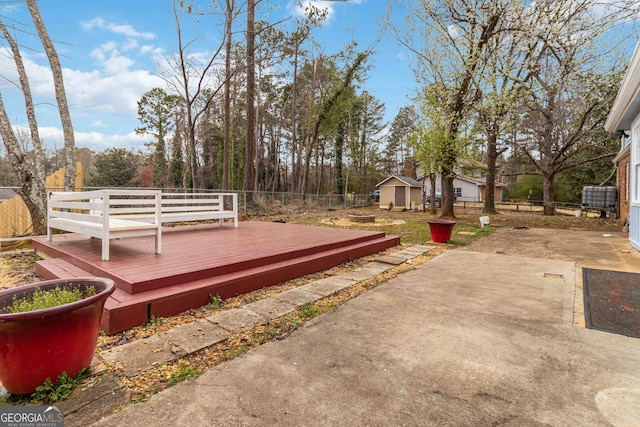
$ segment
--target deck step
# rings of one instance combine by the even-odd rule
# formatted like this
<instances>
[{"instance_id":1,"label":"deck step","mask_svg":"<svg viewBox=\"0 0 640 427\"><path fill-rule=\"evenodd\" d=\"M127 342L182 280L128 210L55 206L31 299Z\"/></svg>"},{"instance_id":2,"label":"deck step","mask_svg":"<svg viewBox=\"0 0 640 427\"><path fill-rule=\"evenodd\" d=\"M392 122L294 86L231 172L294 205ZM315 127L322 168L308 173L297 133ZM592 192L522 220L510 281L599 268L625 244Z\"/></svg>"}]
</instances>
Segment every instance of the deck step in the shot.
<instances>
[{"instance_id":1,"label":"deck step","mask_svg":"<svg viewBox=\"0 0 640 427\"><path fill-rule=\"evenodd\" d=\"M32 243L37 254L46 259L35 267L42 278L92 276L110 278L115 281L117 288L105 305L101 325L107 333L114 333L147 323L152 316L170 316L208 303L210 294L226 298L252 291L336 266L345 262L376 253L399 244L401 239L396 236L386 237L384 231L358 230L255 221L246 221L239 228L221 227L217 224L200 224L163 230L163 254L153 254L148 250L150 238L125 238L111 241L111 261L101 261L101 240L73 234L56 235L52 242L42 238L34 238Z\"/></svg>"},{"instance_id":2,"label":"deck step","mask_svg":"<svg viewBox=\"0 0 640 427\"><path fill-rule=\"evenodd\" d=\"M139 293L131 294L121 289L117 289L107 302L103 314L101 326L107 334L113 334L148 322L151 317L165 317L178 314L187 310L200 307L208 303L211 295L218 295L223 299L232 297L336 266L340 264L382 251L400 244L400 238L396 236L385 236L378 239L357 243L339 248L333 248L325 251L259 266L208 278L196 280Z\"/></svg>"},{"instance_id":3,"label":"deck step","mask_svg":"<svg viewBox=\"0 0 640 427\"><path fill-rule=\"evenodd\" d=\"M84 236L69 234L57 237L56 241L34 240L33 245L37 253L44 258L61 258L88 272L89 276L105 277L114 280L117 287L131 294L169 287L183 283L263 266L354 244L364 243L386 235L382 232L367 232L363 234L342 234L339 239L322 239L322 244L312 245L280 245L280 251L265 251L255 256L247 256L246 253L251 253L251 245L270 246L274 237L270 234L270 239L261 238L255 227L265 228L270 227L280 228L280 224L243 224L241 232L257 234L257 240L242 248L245 252L243 256L230 255L206 248L213 258L221 256L230 260L226 262L199 262L198 256L193 257L198 260L194 268L182 267L186 264L191 264L191 259L185 259L183 264L171 269L171 259L176 255L169 255L172 246L181 243L175 241L176 235L180 241L193 241L193 246L186 250L191 251L203 244L200 234L191 236L187 233L168 231L163 236L163 255L169 263L155 263L148 274L137 273L129 265L138 257L140 266L153 260L144 245L143 254L135 254L129 247L139 246L144 239L130 239L125 246L115 245L110 249L111 261L103 262L98 258L101 247L99 239L89 239ZM286 234L287 228L283 228L285 232L282 239L305 240L303 235ZM222 234L213 232L210 241L216 241ZM235 230L228 227L224 231L227 235ZM233 236L224 236L225 239L233 239ZM297 231L300 225L293 225ZM65 276L70 273L64 271Z\"/></svg>"},{"instance_id":4,"label":"deck step","mask_svg":"<svg viewBox=\"0 0 640 427\"><path fill-rule=\"evenodd\" d=\"M81 277L90 277L95 276L94 274L60 258L52 258L48 259L42 260L36 262L35 269L35 274L45 280L59 279Z\"/></svg>"}]
</instances>

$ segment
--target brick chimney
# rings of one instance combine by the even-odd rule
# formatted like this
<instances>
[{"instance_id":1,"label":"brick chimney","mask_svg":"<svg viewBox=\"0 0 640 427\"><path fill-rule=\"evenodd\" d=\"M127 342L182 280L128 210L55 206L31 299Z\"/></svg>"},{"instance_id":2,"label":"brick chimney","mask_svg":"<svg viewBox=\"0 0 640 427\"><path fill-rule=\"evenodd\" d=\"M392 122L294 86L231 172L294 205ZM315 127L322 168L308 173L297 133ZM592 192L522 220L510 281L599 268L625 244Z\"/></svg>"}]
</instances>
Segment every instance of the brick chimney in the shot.
<instances>
[{"instance_id":1,"label":"brick chimney","mask_svg":"<svg viewBox=\"0 0 640 427\"><path fill-rule=\"evenodd\" d=\"M406 158L404 161L403 172L403 176L409 177L415 179L417 179L417 163L410 158Z\"/></svg>"}]
</instances>

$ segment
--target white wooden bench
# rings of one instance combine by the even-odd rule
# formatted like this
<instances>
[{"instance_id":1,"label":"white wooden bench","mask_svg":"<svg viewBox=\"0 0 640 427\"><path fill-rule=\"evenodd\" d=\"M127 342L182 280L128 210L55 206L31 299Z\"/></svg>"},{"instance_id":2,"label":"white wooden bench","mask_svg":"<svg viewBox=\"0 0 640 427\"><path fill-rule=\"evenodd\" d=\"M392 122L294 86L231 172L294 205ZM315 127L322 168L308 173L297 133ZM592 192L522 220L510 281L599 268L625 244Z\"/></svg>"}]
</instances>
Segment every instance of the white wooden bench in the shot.
<instances>
[{"instance_id":1,"label":"white wooden bench","mask_svg":"<svg viewBox=\"0 0 640 427\"><path fill-rule=\"evenodd\" d=\"M102 240L102 260L109 261L109 240L117 238L151 236L155 236L155 253L161 254L161 192L154 190L98 190L82 192L49 192L47 211L47 241L52 241L52 228L91 236ZM147 217L145 221L137 220L124 215L132 210Z\"/></svg>"},{"instance_id":2,"label":"white wooden bench","mask_svg":"<svg viewBox=\"0 0 640 427\"><path fill-rule=\"evenodd\" d=\"M237 193L184 193L162 192L161 199L161 223L169 223L188 222L210 220L219 220L220 226L224 225L224 220L229 219L233 221L234 227L238 228L238 214ZM133 206L116 209L111 209L121 218L140 221L153 221L154 218L147 212L140 212Z\"/></svg>"},{"instance_id":3,"label":"white wooden bench","mask_svg":"<svg viewBox=\"0 0 640 427\"><path fill-rule=\"evenodd\" d=\"M161 225L165 223L186 222L209 220L219 220L220 226L224 225L224 219L233 220L234 227L238 227L238 202L236 193L166 193L154 190L98 190L84 192L50 193L48 207L48 240L52 241L52 228L83 234L102 239L102 260L109 261L109 240L122 237L156 236L156 253L161 253Z\"/></svg>"},{"instance_id":4,"label":"white wooden bench","mask_svg":"<svg viewBox=\"0 0 640 427\"><path fill-rule=\"evenodd\" d=\"M208 220L219 220L220 226L224 225L224 219L232 219L235 228L238 228L238 193L167 193L163 192L162 195L161 219L162 223L175 222L184 222Z\"/></svg>"}]
</instances>

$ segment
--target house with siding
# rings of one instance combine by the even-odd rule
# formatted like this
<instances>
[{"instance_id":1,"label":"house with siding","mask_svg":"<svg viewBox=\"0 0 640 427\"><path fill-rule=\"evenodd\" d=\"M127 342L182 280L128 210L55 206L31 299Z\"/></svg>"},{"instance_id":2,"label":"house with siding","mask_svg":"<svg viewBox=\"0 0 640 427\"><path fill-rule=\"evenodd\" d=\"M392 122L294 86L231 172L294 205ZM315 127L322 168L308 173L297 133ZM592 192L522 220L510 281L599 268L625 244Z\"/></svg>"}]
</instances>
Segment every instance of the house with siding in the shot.
<instances>
[{"instance_id":1,"label":"house with siding","mask_svg":"<svg viewBox=\"0 0 640 427\"><path fill-rule=\"evenodd\" d=\"M428 196L431 191L431 182L418 165L409 159L405 160L404 175L392 175L376 185L380 192L379 205L380 209L394 209L399 210L421 208L423 195ZM484 202L486 193L486 181L485 172L487 168L483 163L458 157L457 161L456 176L454 180L454 194L457 201ZM503 191L506 186L498 175L495 180L494 197L496 201L502 201ZM436 176L436 193L441 193L441 176Z\"/></svg>"},{"instance_id":2,"label":"house with siding","mask_svg":"<svg viewBox=\"0 0 640 427\"><path fill-rule=\"evenodd\" d=\"M626 134L628 141L623 141L621 150L614 160L618 168L618 190L620 202L620 215L626 215L623 211L626 207L630 215L629 232L629 238L632 246L640 251L640 42L636 47L616 98L605 124L605 129L610 132L618 132Z\"/></svg>"},{"instance_id":3,"label":"house with siding","mask_svg":"<svg viewBox=\"0 0 640 427\"><path fill-rule=\"evenodd\" d=\"M487 167L482 163L471 159L459 158L457 159L456 174L453 184L454 188L454 194L457 201L482 202L486 199L486 173ZM494 200L501 201L503 197L503 192L506 185L502 181L501 176L495 176ZM431 192L431 183L426 173L418 168L418 180L424 181L424 189L427 195ZM441 177L439 174L436 178L436 193L441 193Z\"/></svg>"}]
</instances>

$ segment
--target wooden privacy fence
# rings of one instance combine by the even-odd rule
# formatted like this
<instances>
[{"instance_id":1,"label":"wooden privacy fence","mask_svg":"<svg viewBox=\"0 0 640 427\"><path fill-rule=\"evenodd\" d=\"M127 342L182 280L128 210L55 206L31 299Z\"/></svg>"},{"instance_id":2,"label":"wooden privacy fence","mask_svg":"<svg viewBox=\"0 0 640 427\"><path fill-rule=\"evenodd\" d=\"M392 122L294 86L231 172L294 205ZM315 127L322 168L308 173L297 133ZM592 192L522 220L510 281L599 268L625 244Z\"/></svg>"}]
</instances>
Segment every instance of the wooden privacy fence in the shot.
<instances>
[{"instance_id":1,"label":"wooden privacy fence","mask_svg":"<svg viewBox=\"0 0 640 427\"><path fill-rule=\"evenodd\" d=\"M0 203L0 238L9 238L32 235L32 221L30 213L26 205L20 196L17 195L13 198ZM64 166L46 178L45 183L47 191L61 191L64 186L64 176L66 169ZM80 189L83 185L83 173L82 164L78 162L76 165L76 187Z\"/></svg>"}]
</instances>

